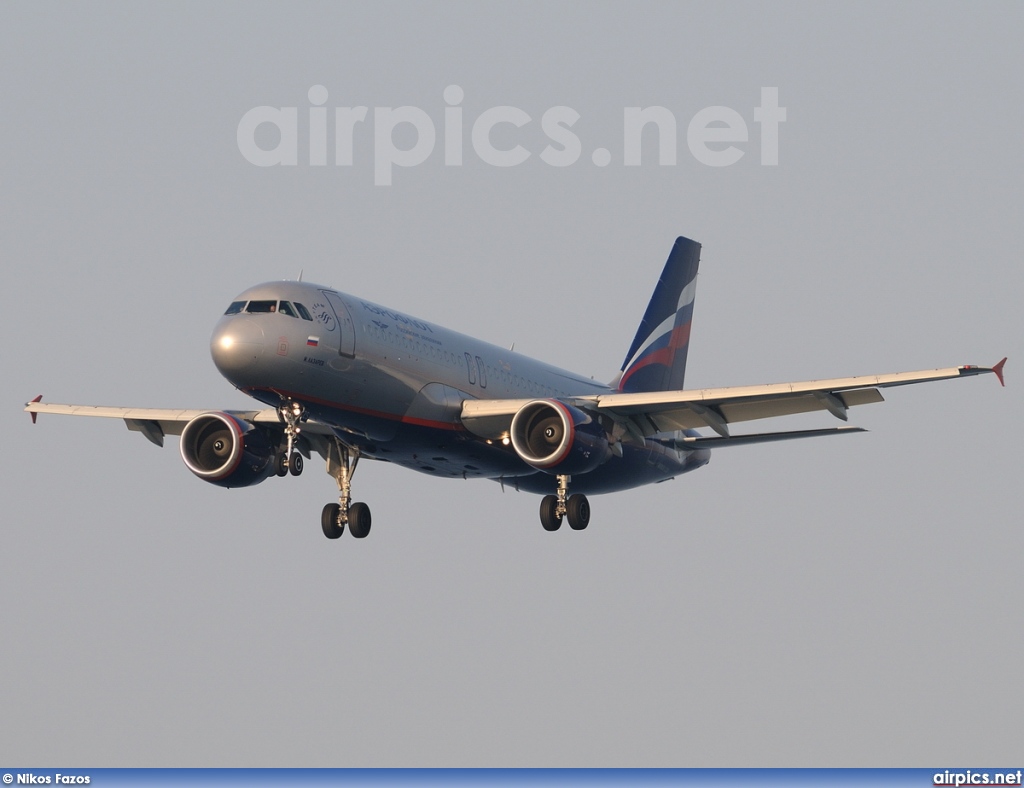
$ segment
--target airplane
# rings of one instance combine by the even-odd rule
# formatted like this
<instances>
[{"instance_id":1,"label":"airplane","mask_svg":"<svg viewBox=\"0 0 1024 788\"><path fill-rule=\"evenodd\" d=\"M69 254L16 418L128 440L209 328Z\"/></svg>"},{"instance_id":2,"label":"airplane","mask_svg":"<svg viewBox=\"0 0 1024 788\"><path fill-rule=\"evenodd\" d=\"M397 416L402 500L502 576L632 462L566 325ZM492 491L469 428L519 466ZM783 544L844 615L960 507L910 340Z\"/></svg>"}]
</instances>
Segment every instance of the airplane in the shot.
<instances>
[{"instance_id":1,"label":"airplane","mask_svg":"<svg viewBox=\"0 0 1024 788\"><path fill-rule=\"evenodd\" d=\"M617 377L606 384L325 286L299 281L276 281L253 286L235 297L214 327L210 350L214 364L230 384L267 407L259 410L182 410L43 404L41 395L25 405L34 422L41 413L116 418L160 447L166 435L177 435L183 464L201 480L227 488L252 486L274 476L298 476L314 451L322 457L339 490L338 502L325 505L320 516L324 536L337 540L347 528L354 538L365 538L372 527L368 504L352 501L352 478L360 458L389 462L436 477L490 479L522 491L541 494L540 519L544 530L557 531L565 519L573 531L586 529L592 516L587 496L663 482L706 465L714 448L865 431L852 426L732 435L734 423L822 410L846 422L849 407L883 401L880 389L994 372L1002 386L1005 358L991 367L968 365L933 370L764 385L689 390L683 389L701 245L681 236L675 242Z\"/></svg>"}]
</instances>

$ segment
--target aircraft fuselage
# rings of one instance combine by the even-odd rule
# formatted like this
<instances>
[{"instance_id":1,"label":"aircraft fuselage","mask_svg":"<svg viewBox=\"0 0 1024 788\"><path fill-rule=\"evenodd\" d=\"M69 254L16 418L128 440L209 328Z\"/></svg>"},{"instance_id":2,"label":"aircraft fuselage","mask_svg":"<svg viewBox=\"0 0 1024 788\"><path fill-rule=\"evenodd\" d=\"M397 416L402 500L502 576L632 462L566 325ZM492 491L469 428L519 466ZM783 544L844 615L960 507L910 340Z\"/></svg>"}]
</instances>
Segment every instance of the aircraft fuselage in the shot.
<instances>
[{"instance_id":1,"label":"aircraft fuselage","mask_svg":"<svg viewBox=\"0 0 1024 788\"><path fill-rule=\"evenodd\" d=\"M613 392L607 385L377 304L324 287L300 282L273 282L252 287L239 295L214 329L210 351L219 370L237 389L274 408L289 400L301 403L313 419L331 425L340 437L367 457L384 460L439 477L496 479L519 489L547 493L555 490L555 475L539 472L524 462L507 441L483 439L469 432L461 423L462 402L467 399L545 399ZM708 450L675 450L651 441L623 441L620 456L613 456L596 470L573 478L573 490L594 493L610 492L672 478L708 463Z\"/></svg>"}]
</instances>

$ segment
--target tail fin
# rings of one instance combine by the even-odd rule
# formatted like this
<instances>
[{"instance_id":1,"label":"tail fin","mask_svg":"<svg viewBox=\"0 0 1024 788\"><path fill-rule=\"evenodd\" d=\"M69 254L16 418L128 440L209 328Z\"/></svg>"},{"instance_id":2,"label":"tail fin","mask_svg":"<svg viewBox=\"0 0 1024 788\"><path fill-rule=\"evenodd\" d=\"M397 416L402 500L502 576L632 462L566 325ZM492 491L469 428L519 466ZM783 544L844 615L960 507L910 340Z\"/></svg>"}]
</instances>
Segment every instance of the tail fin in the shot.
<instances>
[{"instance_id":1,"label":"tail fin","mask_svg":"<svg viewBox=\"0 0 1024 788\"><path fill-rule=\"evenodd\" d=\"M617 383L618 390L628 392L661 391L682 389L686 364L701 244L680 236L675 242L643 319L623 364Z\"/></svg>"}]
</instances>

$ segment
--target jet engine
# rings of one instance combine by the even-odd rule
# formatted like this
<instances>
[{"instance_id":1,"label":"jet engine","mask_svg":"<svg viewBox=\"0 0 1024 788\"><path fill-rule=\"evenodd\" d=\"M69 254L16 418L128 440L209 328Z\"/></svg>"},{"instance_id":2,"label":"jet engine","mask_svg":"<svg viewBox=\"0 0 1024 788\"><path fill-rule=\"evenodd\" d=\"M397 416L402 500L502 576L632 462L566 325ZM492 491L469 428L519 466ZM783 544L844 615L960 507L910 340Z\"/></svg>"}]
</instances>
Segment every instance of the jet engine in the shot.
<instances>
[{"instance_id":1,"label":"jet engine","mask_svg":"<svg viewBox=\"0 0 1024 788\"><path fill-rule=\"evenodd\" d=\"M226 413L212 412L199 415L187 423L182 432L180 442L180 452L186 466L197 476L205 481L227 488L251 486L264 480L275 471L276 444L267 433L251 424Z\"/></svg>"},{"instance_id":2,"label":"jet engine","mask_svg":"<svg viewBox=\"0 0 1024 788\"><path fill-rule=\"evenodd\" d=\"M511 442L518 455L532 467L550 474L577 474L589 472L607 460L611 455L607 433L597 420L584 411L556 400L533 400L522 407L513 418L511 425Z\"/></svg>"}]
</instances>

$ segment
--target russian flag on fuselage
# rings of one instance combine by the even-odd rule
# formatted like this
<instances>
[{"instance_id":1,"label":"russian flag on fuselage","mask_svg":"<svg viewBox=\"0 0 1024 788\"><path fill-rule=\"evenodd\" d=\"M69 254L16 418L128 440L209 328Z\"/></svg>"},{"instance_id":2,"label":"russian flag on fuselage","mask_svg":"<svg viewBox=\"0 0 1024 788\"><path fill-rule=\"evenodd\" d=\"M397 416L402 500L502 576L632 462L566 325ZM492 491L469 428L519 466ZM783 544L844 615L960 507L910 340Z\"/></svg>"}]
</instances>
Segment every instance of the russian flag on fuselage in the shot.
<instances>
[{"instance_id":1,"label":"russian flag on fuselage","mask_svg":"<svg viewBox=\"0 0 1024 788\"><path fill-rule=\"evenodd\" d=\"M642 321L621 369L618 385L619 391L630 392L676 390L683 388L701 245L687 238L678 237L673 247Z\"/></svg>"}]
</instances>

